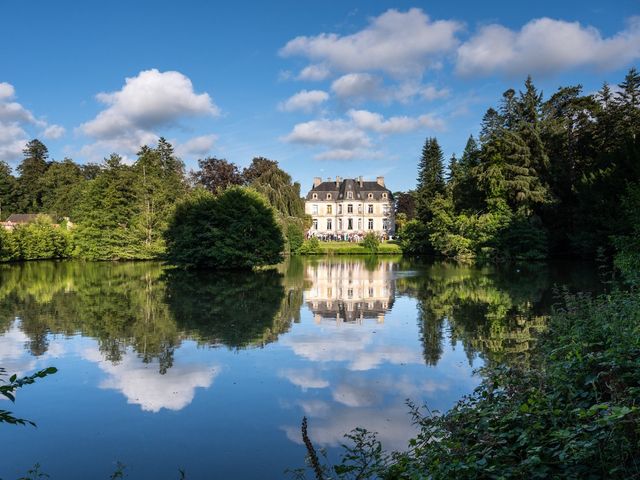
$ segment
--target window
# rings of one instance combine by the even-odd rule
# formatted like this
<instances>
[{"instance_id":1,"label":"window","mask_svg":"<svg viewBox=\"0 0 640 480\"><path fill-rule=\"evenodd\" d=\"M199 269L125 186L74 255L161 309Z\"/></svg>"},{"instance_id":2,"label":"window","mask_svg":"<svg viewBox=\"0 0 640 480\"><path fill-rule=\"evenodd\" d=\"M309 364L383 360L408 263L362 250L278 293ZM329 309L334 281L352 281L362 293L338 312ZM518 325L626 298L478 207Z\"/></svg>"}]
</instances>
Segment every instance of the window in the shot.
<instances>
[{"instance_id":1,"label":"window","mask_svg":"<svg viewBox=\"0 0 640 480\"><path fill-rule=\"evenodd\" d=\"M373 214L374 212L374 206L373 204L369 204L368 207L368 212L369 214Z\"/></svg>"},{"instance_id":2,"label":"window","mask_svg":"<svg viewBox=\"0 0 640 480\"><path fill-rule=\"evenodd\" d=\"M312 207L312 213L313 215L317 215L318 213L318 206L317 204L313 204Z\"/></svg>"},{"instance_id":3,"label":"window","mask_svg":"<svg viewBox=\"0 0 640 480\"><path fill-rule=\"evenodd\" d=\"M384 218L383 221L383 230L388 230L388 219Z\"/></svg>"},{"instance_id":4,"label":"window","mask_svg":"<svg viewBox=\"0 0 640 480\"><path fill-rule=\"evenodd\" d=\"M374 226L374 220L370 218L369 220L368 218L368 228L369 230L373 230Z\"/></svg>"},{"instance_id":5,"label":"window","mask_svg":"<svg viewBox=\"0 0 640 480\"><path fill-rule=\"evenodd\" d=\"M342 230L343 226L342 218L339 218L338 221L338 230Z\"/></svg>"},{"instance_id":6,"label":"window","mask_svg":"<svg viewBox=\"0 0 640 480\"><path fill-rule=\"evenodd\" d=\"M367 198L369 199L373 199L373 195L372 193L368 193L368 194Z\"/></svg>"},{"instance_id":7,"label":"window","mask_svg":"<svg viewBox=\"0 0 640 480\"><path fill-rule=\"evenodd\" d=\"M386 205L383 208L383 213L386 217L387 216L390 214L390 206Z\"/></svg>"},{"instance_id":8,"label":"window","mask_svg":"<svg viewBox=\"0 0 640 480\"><path fill-rule=\"evenodd\" d=\"M318 230L318 221L317 219L313 219L313 228L314 230Z\"/></svg>"},{"instance_id":9,"label":"window","mask_svg":"<svg viewBox=\"0 0 640 480\"><path fill-rule=\"evenodd\" d=\"M353 199L353 193L354 192L351 191L347 192L347 199Z\"/></svg>"},{"instance_id":10,"label":"window","mask_svg":"<svg viewBox=\"0 0 640 480\"><path fill-rule=\"evenodd\" d=\"M332 197L331 193L329 193L326 195L326 199L328 200L332 199Z\"/></svg>"},{"instance_id":11,"label":"window","mask_svg":"<svg viewBox=\"0 0 640 480\"><path fill-rule=\"evenodd\" d=\"M360 218L358 218L358 230L362 230L362 219Z\"/></svg>"},{"instance_id":12,"label":"window","mask_svg":"<svg viewBox=\"0 0 640 480\"><path fill-rule=\"evenodd\" d=\"M350 218L348 220L348 230L353 230L353 220L354 219Z\"/></svg>"},{"instance_id":13,"label":"window","mask_svg":"<svg viewBox=\"0 0 640 480\"><path fill-rule=\"evenodd\" d=\"M362 204L358 204L358 213L361 214L363 209L363 208Z\"/></svg>"},{"instance_id":14,"label":"window","mask_svg":"<svg viewBox=\"0 0 640 480\"><path fill-rule=\"evenodd\" d=\"M326 225L326 229L328 230L332 230L332 219L330 218L328 219L327 220Z\"/></svg>"},{"instance_id":15,"label":"window","mask_svg":"<svg viewBox=\"0 0 640 480\"><path fill-rule=\"evenodd\" d=\"M348 204L347 207L347 213L353 213L353 204Z\"/></svg>"},{"instance_id":16,"label":"window","mask_svg":"<svg viewBox=\"0 0 640 480\"><path fill-rule=\"evenodd\" d=\"M338 204L338 212L336 213L341 214L342 214L342 204Z\"/></svg>"},{"instance_id":17,"label":"window","mask_svg":"<svg viewBox=\"0 0 640 480\"><path fill-rule=\"evenodd\" d=\"M382 198L386 199L387 197L387 193L383 193L382 196Z\"/></svg>"},{"instance_id":18,"label":"window","mask_svg":"<svg viewBox=\"0 0 640 480\"><path fill-rule=\"evenodd\" d=\"M313 193L312 196L313 199L317 199L318 197L317 193Z\"/></svg>"},{"instance_id":19,"label":"window","mask_svg":"<svg viewBox=\"0 0 640 480\"><path fill-rule=\"evenodd\" d=\"M332 214L332 205L330 204L328 205L327 206L327 214Z\"/></svg>"}]
</instances>

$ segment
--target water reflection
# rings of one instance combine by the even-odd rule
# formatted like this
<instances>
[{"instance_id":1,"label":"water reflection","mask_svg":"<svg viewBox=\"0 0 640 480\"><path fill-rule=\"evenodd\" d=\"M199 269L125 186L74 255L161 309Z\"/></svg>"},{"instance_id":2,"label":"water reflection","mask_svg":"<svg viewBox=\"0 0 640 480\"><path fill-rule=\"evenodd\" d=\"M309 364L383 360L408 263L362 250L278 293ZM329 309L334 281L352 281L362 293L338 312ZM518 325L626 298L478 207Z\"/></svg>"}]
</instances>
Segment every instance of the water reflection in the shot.
<instances>
[{"instance_id":1,"label":"water reflection","mask_svg":"<svg viewBox=\"0 0 640 480\"><path fill-rule=\"evenodd\" d=\"M85 456L108 466L115 458L131 465L136 460L111 453L124 442L127 452L162 450L164 458L146 462L160 470L145 475L156 479L164 470L186 465L195 477L206 478L211 471L230 472L227 476L280 478L284 468L297 466L305 454L299 436L300 417L310 417L310 434L316 443L329 447L340 445L346 432L359 425L379 432L385 447L402 449L413 430L404 400L408 398L445 410L480 381L471 372L484 362L527 362L537 333L544 330L555 283L591 290L591 270L552 266L526 271L504 270L437 263L423 264L391 257L290 259L275 270L244 274L189 272L172 269L157 263L32 263L0 266L0 367L22 374L51 364L61 367L59 373L31 392L39 422L48 419L36 435L11 438L8 456L24 458L24 468L38 461L47 465L60 461L60 469L47 468L54 478L73 477L62 457L54 454L54 445L71 449L75 438L51 439L58 418L61 430L104 432ZM260 452L267 441L273 448L254 464L278 463L267 474L242 461L245 451ZM81 406L97 403L109 411L109 418ZM135 434L123 442L122 428L139 433L141 443L135 443ZM14 478L27 471L4 471L0 465L0 477ZM210 457L212 442L224 449L225 455ZM26 458L34 450L51 453L48 458ZM111 425L110 418L126 418L127 424ZM218 462L198 469L205 459ZM75 393L66 396L64 384ZM257 434L246 436L248 426ZM172 458L172 451L187 457Z\"/></svg>"},{"instance_id":2,"label":"water reflection","mask_svg":"<svg viewBox=\"0 0 640 480\"><path fill-rule=\"evenodd\" d=\"M306 303L314 315L314 319L318 323L324 320L339 322L354 322L361 323L366 319L375 319L380 323L384 322L385 313L392 308L395 295L395 279L393 273L398 261L388 260L381 260L376 257L370 257L363 260L342 260L326 259L306 264L306 277L309 281L310 287L305 292Z\"/></svg>"}]
</instances>

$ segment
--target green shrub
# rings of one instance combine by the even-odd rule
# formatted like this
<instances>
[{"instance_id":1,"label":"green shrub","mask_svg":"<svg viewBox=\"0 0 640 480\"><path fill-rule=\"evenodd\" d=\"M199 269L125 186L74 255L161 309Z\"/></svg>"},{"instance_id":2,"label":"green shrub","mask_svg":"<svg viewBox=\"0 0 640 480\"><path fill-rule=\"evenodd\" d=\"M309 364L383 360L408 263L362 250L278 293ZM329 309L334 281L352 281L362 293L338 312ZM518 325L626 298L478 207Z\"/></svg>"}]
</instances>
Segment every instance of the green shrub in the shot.
<instances>
[{"instance_id":1,"label":"green shrub","mask_svg":"<svg viewBox=\"0 0 640 480\"><path fill-rule=\"evenodd\" d=\"M216 196L202 189L196 190L177 206L165 236L168 258L177 263L187 266L228 269L245 269L277 263L281 261L284 242L281 230L276 221L275 213L264 197L252 189L240 187L233 187Z\"/></svg>"},{"instance_id":2,"label":"green shrub","mask_svg":"<svg viewBox=\"0 0 640 480\"><path fill-rule=\"evenodd\" d=\"M361 243L363 247L371 253L377 253L380 245L380 241L377 235L371 232L365 235Z\"/></svg>"},{"instance_id":3,"label":"green shrub","mask_svg":"<svg viewBox=\"0 0 640 480\"><path fill-rule=\"evenodd\" d=\"M298 252L302 255L307 255L316 254L320 253L320 242L316 237L312 237L304 241Z\"/></svg>"},{"instance_id":4,"label":"green shrub","mask_svg":"<svg viewBox=\"0 0 640 480\"><path fill-rule=\"evenodd\" d=\"M289 247L290 254L294 254L298 253L304 242L304 231L300 219L295 218L291 217L285 223L285 234Z\"/></svg>"},{"instance_id":5,"label":"green shrub","mask_svg":"<svg viewBox=\"0 0 640 480\"><path fill-rule=\"evenodd\" d=\"M406 223L398 233L398 240L403 253L407 255L424 255L433 254L433 248L430 241L428 230L424 224L417 220L411 220Z\"/></svg>"}]
</instances>

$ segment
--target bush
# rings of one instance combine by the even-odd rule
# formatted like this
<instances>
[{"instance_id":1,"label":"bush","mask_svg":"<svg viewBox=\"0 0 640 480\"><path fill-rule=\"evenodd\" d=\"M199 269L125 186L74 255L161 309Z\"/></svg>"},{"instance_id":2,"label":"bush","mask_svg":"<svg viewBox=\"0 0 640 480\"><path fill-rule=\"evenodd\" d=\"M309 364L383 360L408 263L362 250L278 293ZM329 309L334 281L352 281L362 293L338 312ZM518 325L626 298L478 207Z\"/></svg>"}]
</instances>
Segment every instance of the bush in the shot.
<instances>
[{"instance_id":1,"label":"bush","mask_svg":"<svg viewBox=\"0 0 640 480\"><path fill-rule=\"evenodd\" d=\"M281 231L276 221L275 213L264 197L253 190L241 187L231 187L217 197L201 188L190 195L177 206L165 236L167 247L167 255L170 260L187 266L226 269L245 269L277 263L282 260L284 241Z\"/></svg>"},{"instance_id":2,"label":"bush","mask_svg":"<svg viewBox=\"0 0 640 480\"><path fill-rule=\"evenodd\" d=\"M315 237L311 237L311 238L303 242L302 246L299 248L299 252L301 255L305 255L316 254L320 253L320 244L319 240Z\"/></svg>"},{"instance_id":3,"label":"bush","mask_svg":"<svg viewBox=\"0 0 640 480\"><path fill-rule=\"evenodd\" d=\"M286 220L285 225L285 233L286 237L289 247L289 251L292 255L298 253L303 244L304 240L304 231L300 219L291 217Z\"/></svg>"},{"instance_id":4,"label":"bush","mask_svg":"<svg viewBox=\"0 0 640 480\"><path fill-rule=\"evenodd\" d=\"M371 232L365 235L362 241L362 246L366 249L371 253L377 253L380 245L380 241L377 235Z\"/></svg>"},{"instance_id":5,"label":"bush","mask_svg":"<svg viewBox=\"0 0 640 480\"><path fill-rule=\"evenodd\" d=\"M433 249L430 242L428 230L424 224L417 220L411 220L405 224L403 228L398 233L398 240L403 253L407 255L418 255L433 254Z\"/></svg>"}]
</instances>

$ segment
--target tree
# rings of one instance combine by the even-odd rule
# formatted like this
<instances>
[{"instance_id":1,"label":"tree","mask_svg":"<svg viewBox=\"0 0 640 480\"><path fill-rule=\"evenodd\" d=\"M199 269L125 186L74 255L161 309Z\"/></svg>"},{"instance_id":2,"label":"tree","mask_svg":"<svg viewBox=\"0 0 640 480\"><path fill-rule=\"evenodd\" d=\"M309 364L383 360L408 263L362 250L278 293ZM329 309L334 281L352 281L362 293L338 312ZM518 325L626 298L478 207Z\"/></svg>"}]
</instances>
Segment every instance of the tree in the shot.
<instances>
[{"instance_id":1,"label":"tree","mask_svg":"<svg viewBox=\"0 0 640 480\"><path fill-rule=\"evenodd\" d=\"M265 198L254 190L242 187L230 187L216 197L206 190L198 189L178 204L165 236L167 244L167 256L176 263L194 267L222 269L249 269L260 266L278 263L282 258L281 254L284 247L284 240L273 209Z\"/></svg>"},{"instance_id":2,"label":"tree","mask_svg":"<svg viewBox=\"0 0 640 480\"><path fill-rule=\"evenodd\" d=\"M42 208L42 196L43 190L40 180L45 173L49 165L47 161L48 157L48 150L46 146L36 138L27 143L23 153L24 157L17 169L19 174L18 183L18 206L21 211L31 213L36 212L40 212Z\"/></svg>"},{"instance_id":3,"label":"tree","mask_svg":"<svg viewBox=\"0 0 640 480\"><path fill-rule=\"evenodd\" d=\"M224 159L219 159L212 157L198 160L199 170L193 173L193 178L196 184L202 186L213 194L218 193L230 186L241 185L245 182L236 165Z\"/></svg>"},{"instance_id":4,"label":"tree","mask_svg":"<svg viewBox=\"0 0 640 480\"><path fill-rule=\"evenodd\" d=\"M395 200L396 216L400 214L404 214L406 216L406 220L413 220L416 214L416 210L415 191L409 191L407 192L395 192L393 196Z\"/></svg>"},{"instance_id":5,"label":"tree","mask_svg":"<svg viewBox=\"0 0 640 480\"><path fill-rule=\"evenodd\" d=\"M58 217L69 217L79 199L84 180L81 168L70 159L66 158L61 162L52 162L40 180L40 185L42 189L42 211L49 213L54 214Z\"/></svg>"},{"instance_id":6,"label":"tree","mask_svg":"<svg viewBox=\"0 0 640 480\"><path fill-rule=\"evenodd\" d=\"M16 211L16 194L17 182L11 173L11 169L7 163L3 161L0 161L0 220L4 219L10 214Z\"/></svg>"},{"instance_id":7,"label":"tree","mask_svg":"<svg viewBox=\"0 0 640 480\"><path fill-rule=\"evenodd\" d=\"M432 216L430 206L438 194L443 194L445 185L443 162L443 154L436 138L427 138L423 147L421 159L419 165L418 182L416 192L416 202L417 218L425 224L430 220Z\"/></svg>"}]
</instances>

